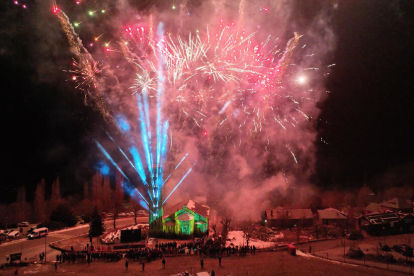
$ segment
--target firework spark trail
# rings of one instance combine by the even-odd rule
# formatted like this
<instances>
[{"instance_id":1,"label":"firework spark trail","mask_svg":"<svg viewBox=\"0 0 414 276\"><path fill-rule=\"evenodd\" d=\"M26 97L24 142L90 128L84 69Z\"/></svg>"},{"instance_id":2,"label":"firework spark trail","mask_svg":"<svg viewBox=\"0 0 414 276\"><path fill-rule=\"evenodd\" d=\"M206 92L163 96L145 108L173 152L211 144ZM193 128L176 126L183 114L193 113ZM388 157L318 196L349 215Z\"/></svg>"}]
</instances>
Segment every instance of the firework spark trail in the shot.
<instances>
[{"instance_id":1,"label":"firework spark trail","mask_svg":"<svg viewBox=\"0 0 414 276\"><path fill-rule=\"evenodd\" d=\"M239 34L241 30L240 29L244 24L244 14L245 4L245 0L241 0L239 6L239 27L238 32Z\"/></svg>"},{"instance_id":2,"label":"firework spark trail","mask_svg":"<svg viewBox=\"0 0 414 276\"><path fill-rule=\"evenodd\" d=\"M86 83L87 87L85 90L85 103L88 95L93 100L96 106L107 121L115 123L110 111L105 101L105 95L101 92L102 86L100 80L97 75L101 71L99 68L99 63L94 60L92 56L83 45L79 37L75 31L67 15L56 6L55 2L53 6L53 11L59 19L62 29L66 36L69 43L71 52L75 55L76 59L74 62L75 70L69 70L70 72L75 73L75 76L71 78L75 81L79 81L77 85L78 88ZM94 89L88 89L89 87Z\"/></svg>"},{"instance_id":3,"label":"firework spark trail","mask_svg":"<svg viewBox=\"0 0 414 276\"><path fill-rule=\"evenodd\" d=\"M279 84L282 80L282 78L287 67L291 59L293 53L293 49L295 48L298 43L301 36L295 32L294 34L294 38L290 39L287 45L286 50L282 57L279 61L278 66L277 66L279 74L278 75L277 81Z\"/></svg>"},{"instance_id":4,"label":"firework spark trail","mask_svg":"<svg viewBox=\"0 0 414 276\"><path fill-rule=\"evenodd\" d=\"M106 131L105 132L106 134L111 141L115 142L112 136Z\"/></svg>"},{"instance_id":5,"label":"firework spark trail","mask_svg":"<svg viewBox=\"0 0 414 276\"><path fill-rule=\"evenodd\" d=\"M165 78L163 70L164 64L164 57L162 54L164 46L164 34L163 23L161 22L158 27L157 34L159 41L157 45L159 50L158 77L157 92L157 123L156 127L157 135L157 145L156 166L157 164L156 181L155 185L158 189L162 181L162 169L160 165L161 163L161 152L163 144L163 128L161 120L162 120L161 115L161 110L163 102L162 101L163 97L162 97L165 90ZM166 123L166 128L168 125ZM160 195L158 193L157 197Z\"/></svg>"},{"instance_id":6,"label":"firework spark trail","mask_svg":"<svg viewBox=\"0 0 414 276\"><path fill-rule=\"evenodd\" d=\"M294 153L290 148L289 145L286 145L286 148L289 150L293 157L295 162L296 162L297 165L298 162Z\"/></svg>"}]
</instances>

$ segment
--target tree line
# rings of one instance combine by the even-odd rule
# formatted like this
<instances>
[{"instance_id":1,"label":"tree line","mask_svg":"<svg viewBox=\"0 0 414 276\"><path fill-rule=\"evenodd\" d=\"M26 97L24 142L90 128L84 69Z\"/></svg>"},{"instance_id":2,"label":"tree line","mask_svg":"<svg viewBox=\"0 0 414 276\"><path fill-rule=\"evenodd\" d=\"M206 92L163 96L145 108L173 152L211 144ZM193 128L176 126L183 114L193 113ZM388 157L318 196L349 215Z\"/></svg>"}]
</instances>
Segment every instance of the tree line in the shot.
<instances>
[{"instance_id":1,"label":"tree line","mask_svg":"<svg viewBox=\"0 0 414 276\"><path fill-rule=\"evenodd\" d=\"M0 204L0 228L3 228L15 226L18 222L27 221L31 223L42 223L56 218L56 214L52 216L53 212L57 210L61 216L62 206L69 210L72 214L81 215L85 218L85 222L88 222L95 208L101 212L114 212L114 226L118 213L124 210L123 204L124 202L124 190L123 185L124 179L122 175L118 173L115 178L115 183L111 186L111 182L109 176L103 176L100 172L96 172L93 176L91 181L84 182L83 196L72 196L62 197L61 193L59 177L55 179L51 185L51 192L47 199L46 190L46 182L44 178L38 183L35 192L33 202L27 202L26 186L20 186L17 192L16 201L10 204ZM135 212L142 208L131 196L131 207Z\"/></svg>"}]
</instances>

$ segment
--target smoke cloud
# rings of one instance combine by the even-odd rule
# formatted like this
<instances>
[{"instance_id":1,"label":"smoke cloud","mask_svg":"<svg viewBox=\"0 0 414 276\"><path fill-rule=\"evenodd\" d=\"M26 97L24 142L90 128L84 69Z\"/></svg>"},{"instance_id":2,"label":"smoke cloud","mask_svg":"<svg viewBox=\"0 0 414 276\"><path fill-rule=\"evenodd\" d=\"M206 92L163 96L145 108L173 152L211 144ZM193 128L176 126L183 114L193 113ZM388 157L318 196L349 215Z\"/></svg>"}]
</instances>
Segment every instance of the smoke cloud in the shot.
<instances>
[{"instance_id":1,"label":"smoke cloud","mask_svg":"<svg viewBox=\"0 0 414 276\"><path fill-rule=\"evenodd\" d=\"M103 129L110 131L117 144L111 143L106 135L94 138L101 141L106 150L114 153L114 158L130 177L135 174L137 190L144 191L138 176L119 153L115 153L119 145L127 150L133 140L138 148L142 148L137 102L131 88L136 77L136 65L124 56L145 60L146 54L122 53L125 42L125 28L130 27L134 30L144 28L146 35L156 37L159 24L163 24L165 33L177 41L177 35L187 42L190 34L214 41L225 26L230 26L233 37L253 35L250 41L257 46L268 40L270 45L276 49L272 58L282 60L278 67L284 72L277 88L268 88L278 95L270 100L252 93L240 92L246 96L242 105L235 97L232 102L227 95L239 89L235 82L220 80L213 85L209 79L193 78L186 86L185 103L177 103L178 93L166 96L162 109L164 116L169 122L167 159L163 178L172 173L171 177L164 186L163 197L167 196L192 165L194 169L169 199L167 205L189 198L217 209L226 209L233 212L240 219L257 219L264 209L283 204L294 206L303 205L313 193L310 178L314 172L315 156L315 142L318 136L315 127L319 114L318 103L325 99L324 79L329 72L327 65L335 46L335 37L330 25L330 15L336 4L311 1L315 6L297 1L253 1L249 0L231 1L202 1L190 0L176 1L173 8L171 2L152 5L148 2L120 0L115 2L108 11L110 15L101 19L85 19L82 23L80 37L96 61L104 60L99 78L106 80L102 92L112 117L121 114L127 118L131 127L129 135L122 134L110 120ZM199 93L206 87L213 87L214 92L204 94L207 99L202 114L188 115L197 103L187 96ZM42 48L59 58L53 43L63 38L55 30L48 35L49 43L42 41ZM82 17L73 8L62 6L73 22L81 21ZM152 118L156 118L155 98L150 98L150 111ZM45 65L38 68L40 76L45 76L53 66ZM177 170L173 170L186 153L190 154ZM108 42L108 51L97 50ZM246 106L256 107L248 111L253 115L247 116ZM173 84L166 89L177 90ZM87 41L102 35L97 41ZM147 78L157 78L155 74ZM253 117L261 112L261 117ZM279 197L285 197L282 203Z\"/></svg>"}]
</instances>

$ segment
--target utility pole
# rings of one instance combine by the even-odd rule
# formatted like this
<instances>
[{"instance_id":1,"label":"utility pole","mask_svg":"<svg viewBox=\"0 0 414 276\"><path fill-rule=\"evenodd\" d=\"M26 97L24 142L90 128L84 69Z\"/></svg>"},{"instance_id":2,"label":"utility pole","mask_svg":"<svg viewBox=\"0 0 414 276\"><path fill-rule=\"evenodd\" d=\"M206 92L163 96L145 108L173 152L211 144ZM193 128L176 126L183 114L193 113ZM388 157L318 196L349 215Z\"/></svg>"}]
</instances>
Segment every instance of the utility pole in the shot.
<instances>
[{"instance_id":1,"label":"utility pole","mask_svg":"<svg viewBox=\"0 0 414 276\"><path fill-rule=\"evenodd\" d=\"M344 257L345 255L345 241L346 241L344 237L343 241L344 249Z\"/></svg>"},{"instance_id":2,"label":"utility pole","mask_svg":"<svg viewBox=\"0 0 414 276\"><path fill-rule=\"evenodd\" d=\"M45 235L45 246L44 259L45 264L46 262L46 241L47 235Z\"/></svg>"}]
</instances>

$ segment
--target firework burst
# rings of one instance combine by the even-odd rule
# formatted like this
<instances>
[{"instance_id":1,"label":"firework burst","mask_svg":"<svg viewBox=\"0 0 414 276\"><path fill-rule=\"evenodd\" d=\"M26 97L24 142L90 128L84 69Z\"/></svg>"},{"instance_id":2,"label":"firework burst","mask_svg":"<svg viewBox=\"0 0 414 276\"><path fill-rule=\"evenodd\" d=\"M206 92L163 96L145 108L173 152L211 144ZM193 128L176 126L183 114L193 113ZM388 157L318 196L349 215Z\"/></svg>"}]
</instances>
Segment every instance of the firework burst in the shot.
<instances>
[{"instance_id":1,"label":"firework burst","mask_svg":"<svg viewBox=\"0 0 414 276\"><path fill-rule=\"evenodd\" d=\"M281 46L278 37L266 35L264 41L260 32L249 32L243 29L245 1L240 2L240 22L226 24L221 20L213 31L207 27L203 31L189 32L184 35L164 34L162 21L155 34L153 15L149 16L148 23L132 24L123 28L122 33L107 40L113 42L104 43L104 50L100 60L105 58L105 67L96 61L83 45L68 18L56 5L52 11L58 16L74 57L73 69L68 71L77 88L85 92L96 104L102 113L114 123L130 144L129 153L116 146L139 175L145 186L149 187L147 193L150 205L156 206L153 216L157 216L157 208L162 206L160 191L170 177L163 178L168 149L172 151L172 135L183 132L189 135L207 130L211 135L203 139L209 148L209 156L217 161L216 177L220 175L228 146L247 151L247 143L254 143L259 137L267 142L266 150L272 142L268 133L277 128L284 132L296 127L303 121L312 119L302 108L305 103L313 100L305 88L292 89L293 85L306 86L307 79L302 75L298 80L295 63L295 54L304 48L298 47L301 35L296 33L287 43ZM133 102L136 110L130 112L138 117L136 131L124 128L111 115L121 110L130 110ZM284 148L297 165L299 159L295 152L295 145L282 141ZM128 97L128 107L123 107L121 102L115 101L119 96ZM104 40L107 33L100 31L93 41ZM190 172L191 167L172 191L176 189ZM107 156L108 152L100 145L101 151ZM146 177L145 171L150 174L150 179Z\"/></svg>"}]
</instances>

